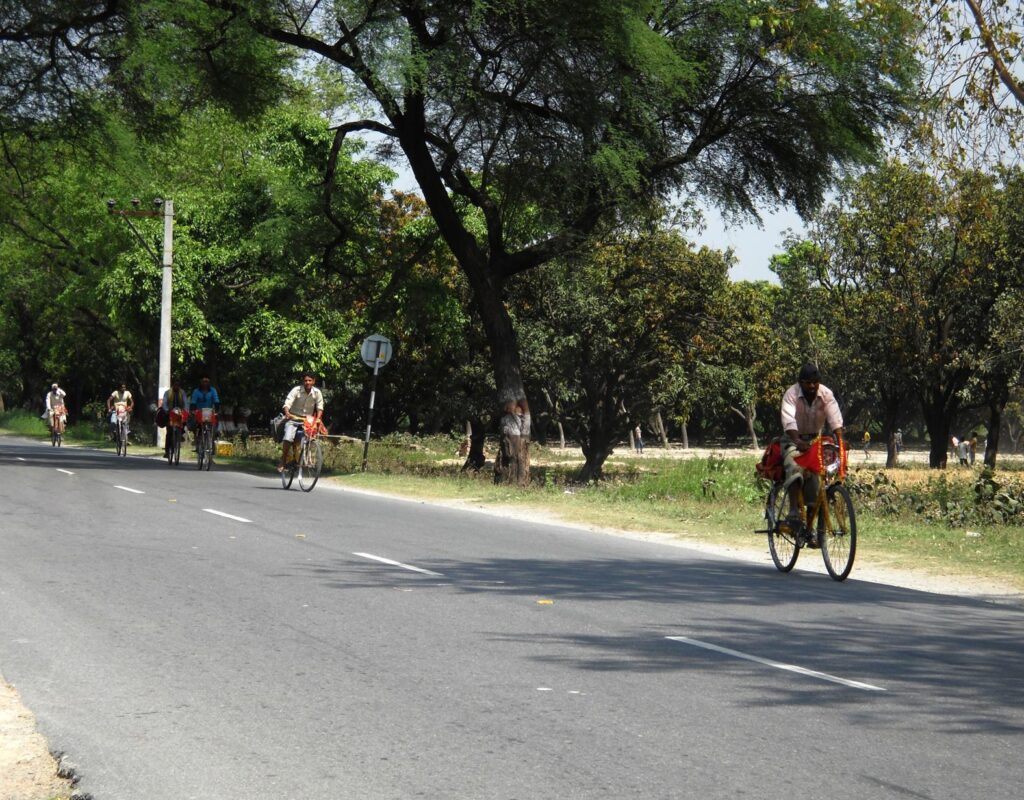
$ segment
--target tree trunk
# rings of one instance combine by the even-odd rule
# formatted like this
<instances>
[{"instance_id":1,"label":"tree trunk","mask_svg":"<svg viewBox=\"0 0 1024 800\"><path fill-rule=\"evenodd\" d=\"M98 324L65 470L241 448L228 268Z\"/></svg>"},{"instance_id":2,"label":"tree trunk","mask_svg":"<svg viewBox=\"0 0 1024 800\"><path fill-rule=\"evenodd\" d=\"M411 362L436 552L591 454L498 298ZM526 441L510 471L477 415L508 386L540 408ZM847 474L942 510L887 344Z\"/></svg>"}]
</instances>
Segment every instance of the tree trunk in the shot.
<instances>
[{"instance_id":1,"label":"tree trunk","mask_svg":"<svg viewBox=\"0 0 1024 800\"><path fill-rule=\"evenodd\" d=\"M950 435L951 420L941 408L925 408L924 413L926 426L930 441L929 460L929 468L944 469L946 466Z\"/></svg>"},{"instance_id":2,"label":"tree trunk","mask_svg":"<svg viewBox=\"0 0 1024 800\"><path fill-rule=\"evenodd\" d=\"M658 433L664 449L668 449L669 445L668 439L662 416L659 409L656 413L655 419Z\"/></svg>"},{"instance_id":3,"label":"tree trunk","mask_svg":"<svg viewBox=\"0 0 1024 800\"><path fill-rule=\"evenodd\" d=\"M528 449L530 438L530 416L528 412L520 413L520 409L524 408L522 404L511 403L506 406L506 413L501 416L499 450L494 467L494 483L512 483L519 486L526 486L529 481L529 460Z\"/></svg>"},{"instance_id":4,"label":"tree trunk","mask_svg":"<svg viewBox=\"0 0 1024 800\"><path fill-rule=\"evenodd\" d=\"M997 401L989 403L989 408L990 414L988 424L988 433L984 455L984 466L995 469L999 446L999 442L1002 420L1002 415L1005 404Z\"/></svg>"},{"instance_id":5,"label":"tree trunk","mask_svg":"<svg viewBox=\"0 0 1024 800\"><path fill-rule=\"evenodd\" d=\"M688 435L687 422L683 421L681 424L682 432L682 442L684 450L688 450L690 446L688 439Z\"/></svg>"},{"instance_id":6,"label":"tree trunk","mask_svg":"<svg viewBox=\"0 0 1024 800\"><path fill-rule=\"evenodd\" d=\"M565 435L560 413L557 402L553 401L551 396L547 389L543 389L543 394L558 428L560 448L565 450Z\"/></svg>"},{"instance_id":7,"label":"tree trunk","mask_svg":"<svg viewBox=\"0 0 1024 800\"><path fill-rule=\"evenodd\" d=\"M746 422L748 433L751 439L753 447L756 450L760 449L754 425L756 417L756 404L747 402L742 411L734 406L730 407L733 412Z\"/></svg>"},{"instance_id":8,"label":"tree trunk","mask_svg":"<svg viewBox=\"0 0 1024 800\"><path fill-rule=\"evenodd\" d=\"M489 347L501 422L501 439L499 456L495 462L495 481L525 485L529 479L529 457L530 411L520 369L517 341L511 319L502 299L503 284L508 272L491 259L502 257L496 252L485 252L466 226L445 185L427 143L427 127L422 98L415 98L402 114L388 115L398 134L398 139L439 231L468 280ZM519 419L514 425L511 417Z\"/></svg>"}]
</instances>

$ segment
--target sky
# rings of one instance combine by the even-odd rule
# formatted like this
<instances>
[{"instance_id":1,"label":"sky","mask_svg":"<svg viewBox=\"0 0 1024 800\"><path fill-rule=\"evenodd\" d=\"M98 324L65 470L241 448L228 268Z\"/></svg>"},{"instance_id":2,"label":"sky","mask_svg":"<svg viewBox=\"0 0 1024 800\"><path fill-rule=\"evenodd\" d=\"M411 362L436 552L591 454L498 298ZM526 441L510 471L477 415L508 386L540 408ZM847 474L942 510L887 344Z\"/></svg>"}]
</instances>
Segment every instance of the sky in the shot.
<instances>
[{"instance_id":1,"label":"sky","mask_svg":"<svg viewBox=\"0 0 1024 800\"><path fill-rule=\"evenodd\" d=\"M782 251L783 240L788 230L800 235L806 231L804 223L794 210L785 210L770 214L762 212L763 228L751 223L741 226L727 226L715 209L704 209L706 229L694 238L698 244L721 250L732 248L738 261L729 272L732 280L767 280L777 284L777 276L768 268L771 256Z\"/></svg>"}]
</instances>

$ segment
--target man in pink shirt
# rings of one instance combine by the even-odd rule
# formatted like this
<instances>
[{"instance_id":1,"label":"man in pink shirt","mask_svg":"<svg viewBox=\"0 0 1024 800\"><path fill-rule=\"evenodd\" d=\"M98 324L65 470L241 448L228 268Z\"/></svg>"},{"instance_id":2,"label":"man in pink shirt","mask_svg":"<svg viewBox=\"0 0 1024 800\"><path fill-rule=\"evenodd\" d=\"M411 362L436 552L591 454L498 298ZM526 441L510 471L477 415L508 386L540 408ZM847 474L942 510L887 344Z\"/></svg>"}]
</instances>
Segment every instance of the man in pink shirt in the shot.
<instances>
[{"instance_id":1,"label":"man in pink shirt","mask_svg":"<svg viewBox=\"0 0 1024 800\"><path fill-rule=\"evenodd\" d=\"M816 365L807 362L800 370L798 382L790 387L783 395L781 406L781 422L785 434L782 438L781 445L787 482L802 469L794 460L799 454L809 449L811 440L822 433L825 425L832 434L841 435L844 423L838 404L832 391L820 383L820 374ZM801 482L793 481L789 487L792 515L797 516L801 505Z\"/></svg>"}]
</instances>

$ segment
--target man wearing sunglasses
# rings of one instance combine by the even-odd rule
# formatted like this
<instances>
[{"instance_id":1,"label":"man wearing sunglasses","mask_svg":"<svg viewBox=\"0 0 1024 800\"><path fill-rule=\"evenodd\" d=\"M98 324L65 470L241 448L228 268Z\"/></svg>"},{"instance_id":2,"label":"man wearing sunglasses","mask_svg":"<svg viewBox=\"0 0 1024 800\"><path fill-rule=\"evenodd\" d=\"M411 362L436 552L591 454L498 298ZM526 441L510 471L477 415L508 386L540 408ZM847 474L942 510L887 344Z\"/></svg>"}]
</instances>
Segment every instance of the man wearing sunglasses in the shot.
<instances>
[{"instance_id":1,"label":"man wearing sunglasses","mask_svg":"<svg viewBox=\"0 0 1024 800\"><path fill-rule=\"evenodd\" d=\"M820 374L816 365L808 363L801 368L797 382L784 393L781 405L781 421L785 434L780 441L787 482L802 469L794 460L799 454L808 450L813 439L822 433L826 425L833 435L842 436L844 422L839 407L832 390L820 383ZM802 504L800 494L802 487L801 481L793 481L789 488L793 521L799 521L799 509Z\"/></svg>"}]
</instances>

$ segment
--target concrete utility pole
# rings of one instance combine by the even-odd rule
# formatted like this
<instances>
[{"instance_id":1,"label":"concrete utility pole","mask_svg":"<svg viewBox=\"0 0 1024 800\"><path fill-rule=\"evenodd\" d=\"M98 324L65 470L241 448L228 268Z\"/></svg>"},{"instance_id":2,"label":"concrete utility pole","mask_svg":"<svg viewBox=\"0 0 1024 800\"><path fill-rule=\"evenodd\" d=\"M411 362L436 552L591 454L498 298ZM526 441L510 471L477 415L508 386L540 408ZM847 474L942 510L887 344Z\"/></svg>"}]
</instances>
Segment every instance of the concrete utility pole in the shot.
<instances>
[{"instance_id":1,"label":"concrete utility pole","mask_svg":"<svg viewBox=\"0 0 1024 800\"><path fill-rule=\"evenodd\" d=\"M163 394L170 387L171 343L172 326L171 319L173 272L173 201L156 198L154 201L155 211L142 210L138 199L131 200L133 209L116 209L114 200L107 200L109 214L123 218L146 249L162 269L162 282L158 377L156 400L158 405L162 400ZM160 218L164 220L163 256L161 261L146 240L131 221L131 218ZM156 445L162 447L165 441L165 430L158 427Z\"/></svg>"}]
</instances>

